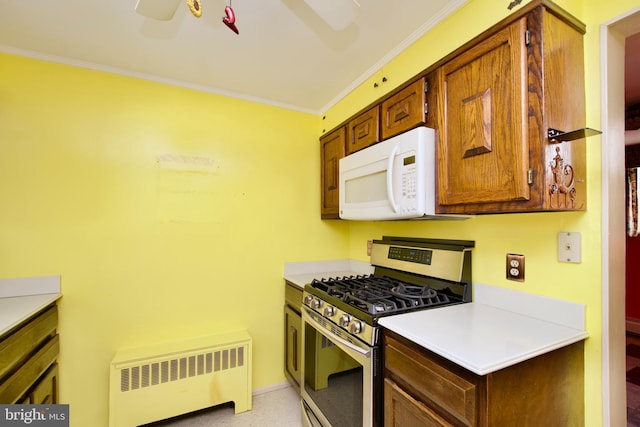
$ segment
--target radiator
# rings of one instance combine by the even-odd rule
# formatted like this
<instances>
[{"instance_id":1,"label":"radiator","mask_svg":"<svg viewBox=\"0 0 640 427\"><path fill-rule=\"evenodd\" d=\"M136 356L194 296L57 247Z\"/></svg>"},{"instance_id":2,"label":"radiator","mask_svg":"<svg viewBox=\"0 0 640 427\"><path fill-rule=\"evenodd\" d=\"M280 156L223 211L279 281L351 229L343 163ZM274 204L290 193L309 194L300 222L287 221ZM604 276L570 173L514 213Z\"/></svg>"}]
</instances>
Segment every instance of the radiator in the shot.
<instances>
[{"instance_id":1,"label":"radiator","mask_svg":"<svg viewBox=\"0 0 640 427\"><path fill-rule=\"evenodd\" d=\"M251 369L251 338L246 331L240 331L139 348L127 349L116 352L110 366L110 394L109 427L132 427L169 418L224 403L233 402L235 414L252 409Z\"/></svg>"}]
</instances>

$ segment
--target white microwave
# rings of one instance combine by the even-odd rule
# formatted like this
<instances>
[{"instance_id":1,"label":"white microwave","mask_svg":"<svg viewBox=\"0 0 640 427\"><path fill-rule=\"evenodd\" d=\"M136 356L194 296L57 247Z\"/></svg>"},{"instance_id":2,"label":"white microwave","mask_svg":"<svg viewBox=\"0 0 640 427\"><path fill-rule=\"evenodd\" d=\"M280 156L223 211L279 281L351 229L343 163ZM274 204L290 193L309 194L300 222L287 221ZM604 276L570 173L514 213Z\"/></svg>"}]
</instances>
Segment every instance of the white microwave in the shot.
<instances>
[{"instance_id":1,"label":"white microwave","mask_svg":"<svg viewBox=\"0 0 640 427\"><path fill-rule=\"evenodd\" d=\"M356 220L382 220L444 218L466 218L466 216L452 215L443 216L435 214L435 130L425 127L418 127L347 156L339 160L339 215L341 219Z\"/></svg>"}]
</instances>

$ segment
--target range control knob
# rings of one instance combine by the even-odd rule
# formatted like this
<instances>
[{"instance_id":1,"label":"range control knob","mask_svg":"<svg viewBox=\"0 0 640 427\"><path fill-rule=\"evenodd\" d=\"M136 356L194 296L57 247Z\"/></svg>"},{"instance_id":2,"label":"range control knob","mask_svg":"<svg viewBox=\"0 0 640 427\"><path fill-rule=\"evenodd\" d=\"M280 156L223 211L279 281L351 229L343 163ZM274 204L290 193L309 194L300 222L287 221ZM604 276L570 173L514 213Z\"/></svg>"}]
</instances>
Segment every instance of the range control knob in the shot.
<instances>
[{"instance_id":1,"label":"range control knob","mask_svg":"<svg viewBox=\"0 0 640 427\"><path fill-rule=\"evenodd\" d=\"M361 333L363 328L362 326L362 322L358 320L355 320L350 324L349 329L352 334L359 334Z\"/></svg>"},{"instance_id":2,"label":"range control knob","mask_svg":"<svg viewBox=\"0 0 640 427\"><path fill-rule=\"evenodd\" d=\"M335 307L328 305L330 306L326 306L323 313L325 317L331 317L335 315L336 314L336 310Z\"/></svg>"},{"instance_id":3,"label":"range control knob","mask_svg":"<svg viewBox=\"0 0 640 427\"><path fill-rule=\"evenodd\" d=\"M312 303L313 297L310 295L306 295L303 301L305 305L310 306L311 306L311 301Z\"/></svg>"},{"instance_id":4,"label":"range control knob","mask_svg":"<svg viewBox=\"0 0 640 427\"><path fill-rule=\"evenodd\" d=\"M312 308L317 309L321 308L323 304L323 301L317 298L313 298L311 305Z\"/></svg>"},{"instance_id":5,"label":"range control knob","mask_svg":"<svg viewBox=\"0 0 640 427\"><path fill-rule=\"evenodd\" d=\"M351 320L351 316L347 314L343 314L339 319L339 325L345 328L348 327L349 324Z\"/></svg>"}]
</instances>

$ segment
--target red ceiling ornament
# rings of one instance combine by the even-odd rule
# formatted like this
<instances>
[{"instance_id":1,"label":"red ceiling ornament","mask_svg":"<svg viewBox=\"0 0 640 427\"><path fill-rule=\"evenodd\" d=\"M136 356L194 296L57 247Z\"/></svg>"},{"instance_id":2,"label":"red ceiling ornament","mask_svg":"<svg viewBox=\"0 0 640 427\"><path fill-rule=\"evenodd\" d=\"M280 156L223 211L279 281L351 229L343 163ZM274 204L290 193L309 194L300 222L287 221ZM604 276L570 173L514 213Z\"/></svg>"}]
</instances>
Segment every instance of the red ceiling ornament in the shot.
<instances>
[{"instance_id":1,"label":"red ceiling ornament","mask_svg":"<svg viewBox=\"0 0 640 427\"><path fill-rule=\"evenodd\" d=\"M231 6L231 0L230 0L229 5L225 7L225 15L222 19L223 23L233 31L237 34L239 34L239 32L235 24L236 19L235 14Z\"/></svg>"}]
</instances>

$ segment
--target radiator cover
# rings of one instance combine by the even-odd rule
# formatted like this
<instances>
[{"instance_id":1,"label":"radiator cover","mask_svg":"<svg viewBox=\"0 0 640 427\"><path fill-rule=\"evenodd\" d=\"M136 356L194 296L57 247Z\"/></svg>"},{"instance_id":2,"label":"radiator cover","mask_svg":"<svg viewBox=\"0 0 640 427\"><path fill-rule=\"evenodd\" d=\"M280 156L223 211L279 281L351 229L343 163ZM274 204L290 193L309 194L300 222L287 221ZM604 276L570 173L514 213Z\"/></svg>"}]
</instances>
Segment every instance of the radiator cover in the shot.
<instances>
[{"instance_id":1,"label":"radiator cover","mask_svg":"<svg viewBox=\"0 0 640 427\"><path fill-rule=\"evenodd\" d=\"M200 337L186 340L118 351L110 364L110 427L132 427L169 418L224 403L233 402L235 413L243 412L251 409L252 402L251 373L251 338L245 330L229 333Z\"/></svg>"}]
</instances>

